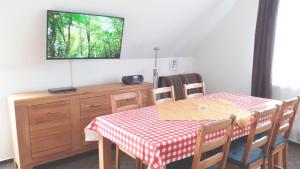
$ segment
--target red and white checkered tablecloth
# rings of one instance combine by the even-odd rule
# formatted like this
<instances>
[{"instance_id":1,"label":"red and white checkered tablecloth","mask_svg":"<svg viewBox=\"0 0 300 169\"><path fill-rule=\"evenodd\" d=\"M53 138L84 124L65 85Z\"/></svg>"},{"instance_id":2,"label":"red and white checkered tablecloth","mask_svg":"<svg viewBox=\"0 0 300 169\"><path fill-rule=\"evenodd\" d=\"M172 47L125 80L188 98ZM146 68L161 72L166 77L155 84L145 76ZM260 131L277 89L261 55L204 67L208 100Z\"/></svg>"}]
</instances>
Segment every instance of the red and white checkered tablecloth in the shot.
<instances>
[{"instance_id":1,"label":"red and white checkered tablecloth","mask_svg":"<svg viewBox=\"0 0 300 169\"><path fill-rule=\"evenodd\" d=\"M85 129L86 139L88 141L95 140L97 133L126 149L135 156L149 164L147 169L163 169L164 165L174 161L180 160L193 155L195 147L196 138L196 134L200 124L207 124L213 122L212 120L194 121L164 121L160 120L158 111L156 106L151 106L143 108L107 115L95 118ZM230 93L215 93L202 98L217 99L224 99L232 101L243 108L251 112L263 105L271 102L272 100ZM249 129L248 127L244 129L236 126L234 130L233 139L239 138L243 136L248 135ZM220 131L206 136L207 141L213 140L223 135L225 131Z\"/></svg>"}]
</instances>

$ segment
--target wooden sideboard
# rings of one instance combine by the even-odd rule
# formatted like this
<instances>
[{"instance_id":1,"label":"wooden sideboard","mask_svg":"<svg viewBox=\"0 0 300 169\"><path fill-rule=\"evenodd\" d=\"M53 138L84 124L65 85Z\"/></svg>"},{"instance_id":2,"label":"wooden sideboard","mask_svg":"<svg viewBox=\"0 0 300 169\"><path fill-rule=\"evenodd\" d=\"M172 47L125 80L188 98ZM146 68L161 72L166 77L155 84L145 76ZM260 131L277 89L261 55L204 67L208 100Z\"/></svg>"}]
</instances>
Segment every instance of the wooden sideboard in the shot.
<instances>
[{"instance_id":1,"label":"wooden sideboard","mask_svg":"<svg viewBox=\"0 0 300 169\"><path fill-rule=\"evenodd\" d=\"M14 154L14 161L19 169L31 169L35 166L74 155L95 149L97 149L97 144L93 142L84 142L84 129L91 120L98 116L112 113L110 99L110 95L120 93L135 91L140 91L142 96L142 106L148 106L153 105L152 98L152 83L144 83L137 85L124 85L120 83L111 84L91 86L79 87L76 92L63 93L57 94L51 94L45 91L17 94L9 96L9 104L13 142Z\"/></svg>"}]
</instances>

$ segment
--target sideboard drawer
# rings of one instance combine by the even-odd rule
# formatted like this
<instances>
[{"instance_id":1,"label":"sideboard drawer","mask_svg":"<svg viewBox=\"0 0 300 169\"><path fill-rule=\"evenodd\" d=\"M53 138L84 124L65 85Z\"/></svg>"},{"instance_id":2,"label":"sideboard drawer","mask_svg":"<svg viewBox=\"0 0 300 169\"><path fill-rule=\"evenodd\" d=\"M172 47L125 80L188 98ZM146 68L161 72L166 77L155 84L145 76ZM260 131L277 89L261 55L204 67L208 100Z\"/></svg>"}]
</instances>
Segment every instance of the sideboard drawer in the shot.
<instances>
[{"instance_id":1,"label":"sideboard drawer","mask_svg":"<svg viewBox=\"0 0 300 169\"><path fill-rule=\"evenodd\" d=\"M62 122L71 118L70 115L71 114L70 109L70 102L68 101L64 101L66 102L57 102L44 104L38 105L30 106L28 110L29 112L29 119L30 127L48 125L52 123Z\"/></svg>"},{"instance_id":2,"label":"sideboard drawer","mask_svg":"<svg viewBox=\"0 0 300 169\"><path fill-rule=\"evenodd\" d=\"M80 103L81 111L81 118L92 118L96 117L100 115L110 114L112 111L110 99L110 96L106 95L108 96L102 96L87 98L81 99Z\"/></svg>"}]
</instances>

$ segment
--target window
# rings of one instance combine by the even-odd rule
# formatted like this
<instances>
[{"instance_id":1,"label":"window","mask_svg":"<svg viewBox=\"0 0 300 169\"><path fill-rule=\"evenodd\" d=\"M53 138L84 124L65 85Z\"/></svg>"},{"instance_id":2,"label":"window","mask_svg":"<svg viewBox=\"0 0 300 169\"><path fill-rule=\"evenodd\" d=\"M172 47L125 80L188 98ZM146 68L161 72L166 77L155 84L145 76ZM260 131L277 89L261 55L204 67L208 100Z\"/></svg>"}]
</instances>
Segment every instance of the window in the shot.
<instances>
[{"instance_id":1,"label":"window","mask_svg":"<svg viewBox=\"0 0 300 169\"><path fill-rule=\"evenodd\" d=\"M274 50L273 69L272 80L273 86L290 87L294 87L296 86L300 88L300 9L300 1L296 0L290 1L285 0L280 2L278 14L275 43Z\"/></svg>"}]
</instances>

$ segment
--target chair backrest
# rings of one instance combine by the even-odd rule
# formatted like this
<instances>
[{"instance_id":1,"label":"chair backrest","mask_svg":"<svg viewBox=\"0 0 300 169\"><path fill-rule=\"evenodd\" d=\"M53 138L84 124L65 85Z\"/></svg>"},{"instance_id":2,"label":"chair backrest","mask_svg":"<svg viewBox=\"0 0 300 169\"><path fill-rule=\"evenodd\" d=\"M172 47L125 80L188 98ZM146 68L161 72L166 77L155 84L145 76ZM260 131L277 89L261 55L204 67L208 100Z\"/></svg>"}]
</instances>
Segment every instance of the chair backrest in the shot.
<instances>
[{"instance_id":1,"label":"chair backrest","mask_svg":"<svg viewBox=\"0 0 300 169\"><path fill-rule=\"evenodd\" d=\"M191 73L187 74L180 74L168 76L160 76L158 82L158 88L163 87L167 87L174 86L175 101L176 100L180 100L185 99L184 94L183 85L185 84L196 83L200 83L202 82L202 78L200 74L194 73ZM199 89L194 89L191 91L195 92L199 92ZM162 97L166 97L166 94L161 94Z\"/></svg>"},{"instance_id":2,"label":"chair backrest","mask_svg":"<svg viewBox=\"0 0 300 169\"><path fill-rule=\"evenodd\" d=\"M167 102L171 102L175 101L174 91L174 87L172 86L168 87L165 87L153 89L153 99L155 104L165 103ZM171 97L163 98L157 98L157 95L159 95L163 93L169 93L169 96Z\"/></svg>"},{"instance_id":3,"label":"chair backrest","mask_svg":"<svg viewBox=\"0 0 300 169\"><path fill-rule=\"evenodd\" d=\"M259 111L256 111L252 116L250 127L250 130L245 147L244 153L241 162L246 165L247 165L250 154L251 153L253 149L260 148L264 151L263 152L267 153L270 145L272 133L276 122L277 115L279 111L279 108L275 106L271 106L273 107L268 107L263 110ZM260 135L263 137L259 137L257 138L255 137Z\"/></svg>"},{"instance_id":4,"label":"chair backrest","mask_svg":"<svg viewBox=\"0 0 300 169\"><path fill-rule=\"evenodd\" d=\"M141 95L139 91L135 92L132 92L124 93L113 95L111 95L111 99L112 111L114 113L128 110L140 108L142 104L141 103Z\"/></svg>"},{"instance_id":5,"label":"chair backrest","mask_svg":"<svg viewBox=\"0 0 300 169\"><path fill-rule=\"evenodd\" d=\"M235 125L235 121L236 117L233 115L228 119L227 119L215 122L205 126L200 126L197 136L196 145L193 161L192 165L192 169L204 169L218 164L219 168L225 169L228 153L232 136L233 133L233 129ZM223 136L211 141L205 142L205 137L209 134L211 134L225 129L226 131ZM209 152L217 149L221 148L221 151L209 157L203 159L201 158L203 153Z\"/></svg>"},{"instance_id":6,"label":"chair backrest","mask_svg":"<svg viewBox=\"0 0 300 169\"><path fill-rule=\"evenodd\" d=\"M295 118L298 109L300 98L300 96L296 97L295 97L288 100L284 100L278 114L278 118L277 118L273 134L271 144L271 146L275 146L277 136L282 135L286 138L288 138L290 134Z\"/></svg>"},{"instance_id":7,"label":"chair backrest","mask_svg":"<svg viewBox=\"0 0 300 169\"><path fill-rule=\"evenodd\" d=\"M203 81L202 83L198 83L184 84L184 94L186 99L189 98L196 98L202 96L206 95L205 94L205 84ZM196 89L194 88L198 88L202 89L200 91L202 92L196 93L190 93L191 88L192 89Z\"/></svg>"}]
</instances>

